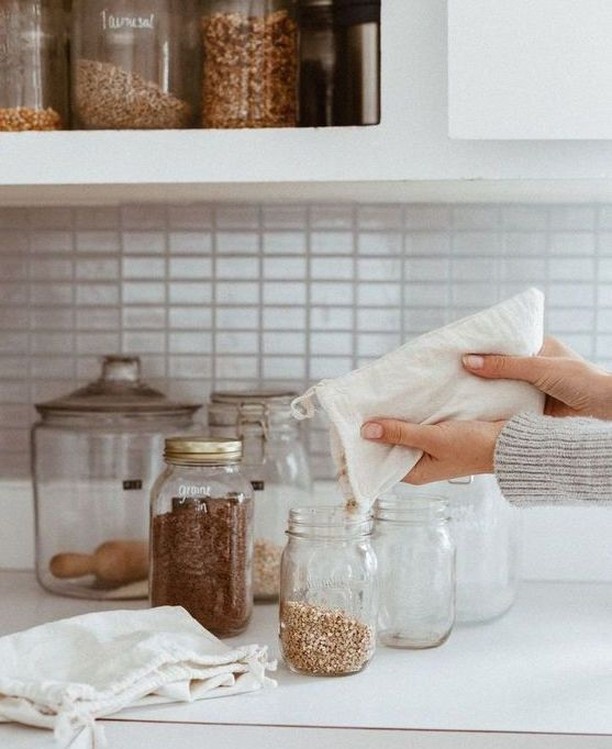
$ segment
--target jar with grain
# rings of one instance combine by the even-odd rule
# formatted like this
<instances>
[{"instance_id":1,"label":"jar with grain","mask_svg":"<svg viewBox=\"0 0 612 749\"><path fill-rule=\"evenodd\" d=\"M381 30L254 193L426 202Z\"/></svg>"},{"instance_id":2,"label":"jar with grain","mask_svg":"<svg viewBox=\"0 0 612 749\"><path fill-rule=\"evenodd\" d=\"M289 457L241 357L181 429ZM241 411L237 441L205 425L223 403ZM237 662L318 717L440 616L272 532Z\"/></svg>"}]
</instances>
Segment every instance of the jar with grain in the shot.
<instances>
[{"instance_id":1,"label":"jar with grain","mask_svg":"<svg viewBox=\"0 0 612 749\"><path fill-rule=\"evenodd\" d=\"M377 562L370 540L372 529L372 516L345 512L343 507L307 507L291 509L287 533L288 541L282 557L279 635L281 653L291 671L317 676L339 676L359 672L368 664L374 654L377 604Z\"/></svg>"},{"instance_id":2,"label":"jar with grain","mask_svg":"<svg viewBox=\"0 0 612 749\"><path fill-rule=\"evenodd\" d=\"M197 26L197 0L73 0L71 49L72 107L75 126L84 129L173 129L190 127L196 122L199 85L199 44Z\"/></svg>"},{"instance_id":3,"label":"jar with grain","mask_svg":"<svg viewBox=\"0 0 612 749\"><path fill-rule=\"evenodd\" d=\"M66 23L62 0L1 0L0 5L0 131L36 131L59 130L67 127L68 91Z\"/></svg>"},{"instance_id":4,"label":"jar with grain","mask_svg":"<svg viewBox=\"0 0 612 749\"><path fill-rule=\"evenodd\" d=\"M447 640L454 622L455 588L455 547L449 532L449 509L445 499L432 496L419 495L404 499L390 494L376 500L374 515L375 521L374 544L379 566L380 600L378 619L378 636L381 643L390 647L421 649L439 646Z\"/></svg>"},{"instance_id":5,"label":"jar with grain","mask_svg":"<svg viewBox=\"0 0 612 749\"><path fill-rule=\"evenodd\" d=\"M308 456L300 438L300 424L291 416L290 405L297 393L283 390L249 390L245 391L215 391L211 395L208 411L208 424L212 436L240 438L243 442L242 470L251 483L254 491L255 535L253 565L253 592L256 601L273 601L279 599L280 561L285 541L285 532L290 508L310 503L312 484Z\"/></svg>"},{"instance_id":6,"label":"jar with grain","mask_svg":"<svg viewBox=\"0 0 612 749\"><path fill-rule=\"evenodd\" d=\"M208 128L245 128L292 127L297 125L298 36L294 10L294 0L203 0L201 26L203 57L202 96L202 126Z\"/></svg>"},{"instance_id":7,"label":"jar with grain","mask_svg":"<svg viewBox=\"0 0 612 749\"><path fill-rule=\"evenodd\" d=\"M230 637L243 631L248 624L252 610L252 489L240 471L242 445L241 440L189 436L166 439L164 457L167 466L154 485L151 494L150 547L150 597L152 606L181 605L209 631L220 637Z\"/></svg>"}]
</instances>

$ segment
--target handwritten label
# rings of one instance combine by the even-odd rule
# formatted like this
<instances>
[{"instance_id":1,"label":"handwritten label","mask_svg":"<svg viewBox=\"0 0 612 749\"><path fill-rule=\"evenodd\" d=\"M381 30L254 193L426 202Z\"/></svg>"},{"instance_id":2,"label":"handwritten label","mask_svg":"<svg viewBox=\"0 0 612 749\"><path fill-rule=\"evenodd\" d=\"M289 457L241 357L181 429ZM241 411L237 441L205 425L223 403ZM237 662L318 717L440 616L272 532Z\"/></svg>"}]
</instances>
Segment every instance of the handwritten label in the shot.
<instances>
[{"instance_id":1,"label":"handwritten label","mask_svg":"<svg viewBox=\"0 0 612 749\"><path fill-rule=\"evenodd\" d=\"M146 16L118 15L109 12L106 9L101 12L102 26L103 30L119 30L123 29L146 30L150 30L154 28L155 24L155 14L152 13Z\"/></svg>"},{"instance_id":2,"label":"handwritten label","mask_svg":"<svg viewBox=\"0 0 612 749\"><path fill-rule=\"evenodd\" d=\"M265 482L261 480L254 480L250 482L254 491L263 491L265 487Z\"/></svg>"},{"instance_id":3,"label":"handwritten label","mask_svg":"<svg viewBox=\"0 0 612 749\"><path fill-rule=\"evenodd\" d=\"M124 480L122 484L124 491L137 490L141 490L143 484L142 480Z\"/></svg>"}]
</instances>

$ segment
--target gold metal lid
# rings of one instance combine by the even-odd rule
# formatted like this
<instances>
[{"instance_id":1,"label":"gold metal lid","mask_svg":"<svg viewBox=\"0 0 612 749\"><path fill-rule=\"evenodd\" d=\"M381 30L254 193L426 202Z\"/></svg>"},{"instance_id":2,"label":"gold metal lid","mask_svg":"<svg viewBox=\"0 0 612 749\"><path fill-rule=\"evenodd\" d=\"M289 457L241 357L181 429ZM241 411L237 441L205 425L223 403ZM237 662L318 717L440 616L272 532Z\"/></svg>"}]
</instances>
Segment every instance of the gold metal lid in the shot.
<instances>
[{"instance_id":1,"label":"gold metal lid","mask_svg":"<svg viewBox=\"0 0 612 749\"><path fill-rule=\"evenodd\" d=\"M190 436L177 436L165 439L164 457L168 462L211 463L228 463L240 461L242 457L242 441L238 439L188 435Z\"/></svg>"}]
</instances>

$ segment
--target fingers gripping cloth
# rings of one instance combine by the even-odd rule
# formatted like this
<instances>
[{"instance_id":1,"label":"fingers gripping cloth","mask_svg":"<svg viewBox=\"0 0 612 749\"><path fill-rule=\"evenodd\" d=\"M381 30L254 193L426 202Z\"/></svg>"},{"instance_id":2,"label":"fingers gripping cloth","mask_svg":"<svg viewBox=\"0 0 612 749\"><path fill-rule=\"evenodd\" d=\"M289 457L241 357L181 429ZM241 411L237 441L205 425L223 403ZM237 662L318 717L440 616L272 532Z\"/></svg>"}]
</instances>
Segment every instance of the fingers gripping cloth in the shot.
<instances>
[{"instance_id":1,"label":"fingers gripping cloth","mask_svg":"<svg viewBox=\"0 0 612 749\"><path fill-rule=\"evenodd\" d=\"M361 426L367 421L378 418L394 418L421 424L433 424L446 420L502 420L524 411L543 413L544 395L529 383L507 380L485 380L466 372L462 365L462 355L472 353L529 356L537 354L543 343L543 319L544 297L540 291L532 288L497 305L416 338L372 363L333 380L324 380L293 401L292 412L296 419L312 418L320 405L330 419L330 445L342 493L348 505L365 509L381 494L389 490L405 476L421 457L422 451L401 446L392 446L365 440L360 435Z\"/></svg>"}]
</instances>

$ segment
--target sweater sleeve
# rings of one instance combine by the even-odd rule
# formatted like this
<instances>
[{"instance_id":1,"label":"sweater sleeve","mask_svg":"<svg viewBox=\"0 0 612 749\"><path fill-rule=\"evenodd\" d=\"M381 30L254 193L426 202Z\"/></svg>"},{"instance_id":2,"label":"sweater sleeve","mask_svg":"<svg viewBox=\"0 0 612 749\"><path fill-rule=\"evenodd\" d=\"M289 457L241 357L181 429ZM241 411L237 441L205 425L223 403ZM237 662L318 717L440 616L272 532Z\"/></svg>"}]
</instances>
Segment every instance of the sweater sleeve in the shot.
<instances>
[{"instance_id":1,"label":"sweater sleeve","mask_svg":"<svg viewBox=\"0 0 612 749\"><path fill-rule=\"evenodd\" d=\"M601 503L612 502L612 421L602 421L590 418L574 417L558 418L526 413L511 418L500 432L495 449L495 472L502 494L513 504L525 506L560 503L564 504Z\"/></svg>"}]
</instances>

